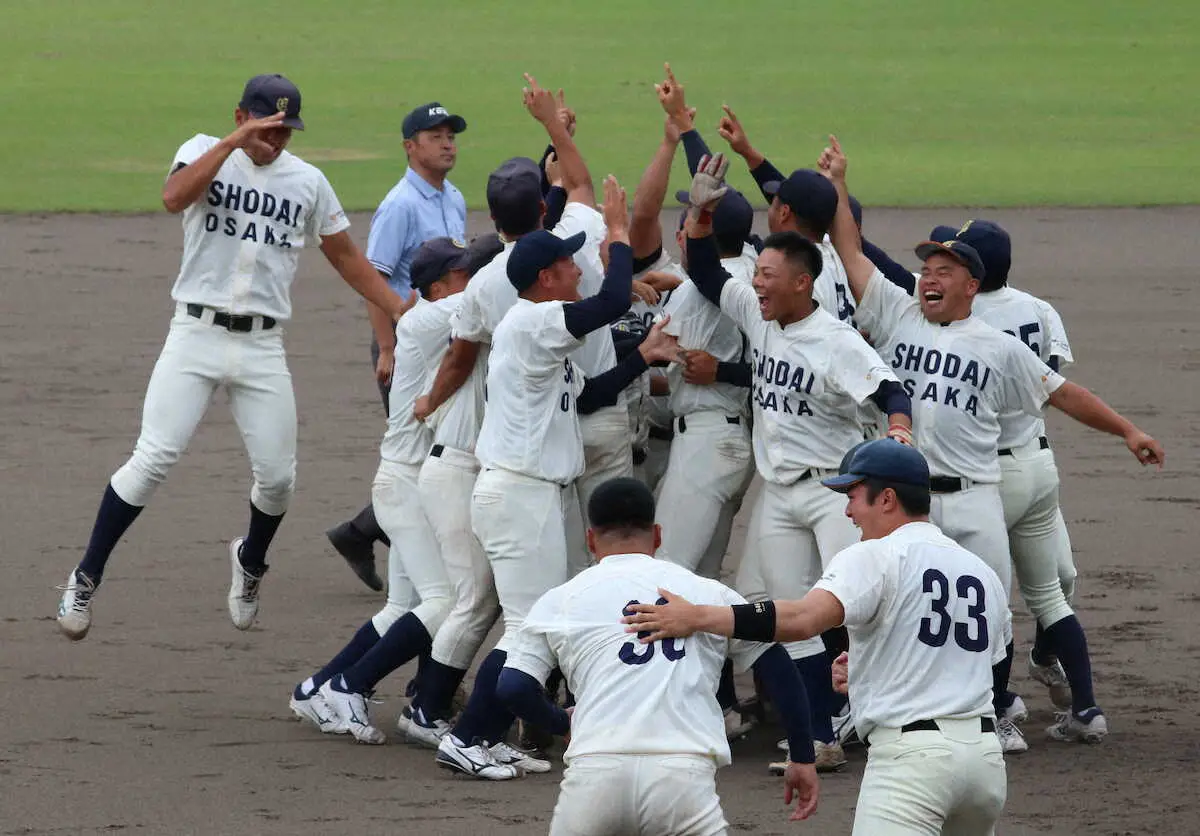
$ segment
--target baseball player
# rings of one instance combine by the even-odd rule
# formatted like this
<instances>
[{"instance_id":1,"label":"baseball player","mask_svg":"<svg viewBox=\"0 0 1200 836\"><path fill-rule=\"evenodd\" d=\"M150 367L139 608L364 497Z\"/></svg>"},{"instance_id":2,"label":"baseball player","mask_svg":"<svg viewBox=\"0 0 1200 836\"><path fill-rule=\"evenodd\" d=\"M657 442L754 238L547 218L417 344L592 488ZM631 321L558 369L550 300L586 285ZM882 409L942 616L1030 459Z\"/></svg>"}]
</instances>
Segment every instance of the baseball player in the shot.
<instances>
[{"instance_id":1,"label":"baseball player","mask_svg":"<svg viewBox=\"0 0 1200 836\"><path fill-rule=\"evenodd\" d=\"M821 273L821 251L811 240L795 232L774 233L765 240L751 285L736 281L722 268L711 232L713 211L728 189L723 180L729 161L721 154L704 160L692 182L686 244L689 274L703 296L737 323L749 340L754 376L753 449L757 468L765 483L752 515L747 549L755 554L749 565L762 574L767 594L800 598L820 576L821 567L858 536L833 495L819 487L819 477L836 470L846 450L863 440L862 405L872 400L889 418L889 435L910 441L910 401L892 372L855 329L835 318L813 299L813 278ZM834 770L845 764L845 756L834 735L830 719L836 702L830 685L830 662L823 643L817 639L788 647L805 680L812 708L818 770Z\"/></svg>"},{"instance_id":2,"label":"baseball player","mask_svg":"<svg viewBox=\"0 0 1200 836\"><path fill-rule=\"evenodd\" d=\"M1047 686L1053 703L1065 712L1047 732L1056 740L1099 742L1107 731L1104 722L1080 723L1071 721L1070 714L1080 715L1094 704L1090 662L1085 634L1069 603L1075 575L1069 537L1058 502L1059 482L1054 455L1047 438L1044 419L1019 412L1000 415L999 459L1001 472L1000 490L1015 575L1023 597L1037 621L1036 638L1028 661L1030 677ZM1017 337L1056 372L1074 360L1060 316L1049 303L1007 284L1011 260L1011 238L1000 225L984 220L970 220L959 229L937 227L930 240L960 239L977 249L986 271L972 306L973 314L994 327ZM1017 714L1025 713L1023 703L1017 706Z\"/></svg>"},{"instance_id":3,"label":"baseball player","mask_svg":"<svg viewBox=\"0 0 1200 836\"><path fill-rule=\"evenodd\" d=\"M421 505L418 476L431 447L431 430L412 416L412 406L423 389L427 372L438 364L449 343L450 318L468 281L466 246L461 242L443 236L423 243L412 260L410 284L422 297L396 327L395 370L389 396L389 423L380 447L380 463L373 483L372 502L392 544L389 550L389 597L384 607L360 628L348 645L317 673L295 687L290 704L292 711L326 731L348 730L358 741L371 744L385 743L385 734L370 722L366 698L384 676L431 647L432 639L451 607L451 586L437 539ZM409 596L395 597L411 585L420 603L410 608Z\"/></svg>"},{"instance_id":4,"label":"baseball player","mask_svg":"<svg viewBox=\"0 0 1200 836\"><path fill-rule=\"evenodd\" d=\"M405 116L401 129L408 165L402 178L387 194L372 217L366 253L369 261L398 293L407 293L410 286L410 268L416 253L422 242L439 236L465 241L466 206L463 196L447 178L457 159L457 135L465 131L468 123L435 101L418 107ZM328 539L362 581L376 592L384 588L376 570L373 545L377 540L389 545L387 536L377 522L372 505L368 503L357 516L326 531ZM380 308L367 304L368 315L375 333L387 333L387 340L372 339L371 358L386 414L394 353L394 338Z\"/></svg>"},{"instance_id":5,"label":"baseball player","mask_svg":"<svg viewBox=\"0 0 1200 836\"><path fill-rule=\"evenodd\" d=\"M915 250L924 263L915 299L884 279L875 266L862 254L846 198L846 159L834 136L817 164L832 180L841 199L832 238L842 257L857 305L856 321L870 333L880 354L888 359L914 400L914 438L931 465L934 520L956 541L985 560L1010 591L1011 562L1000 490L999 440L1001 415L1020 411L1037 419L1047 402L1086 425L1120 436L1141 464L1162 464L1164 453L1158 443L1086 389L1063 379L1016 339L971 316L973 301L985 271L977 251L963 241L923 242ZM1006 752L1023 752L1029 747L1005 710L1013 708L1005 674L996 691L1000 738ZM1083 725L1104 724L1102 713L1094 705L1074 716Z\"/></svg>"},{"instance_id":6,"label":"baseball player","mask_svg":"<svg viewBox=\"0 0 1200 836\"><path fill-rule=\"evenodd\" d=\"M851 635L847 687L859 732L871 747L856 806L853 833L857 836L895 836L940 833L967 836L991 836L1007 798L1006 773L992 701L996 667L1004 664L1006 644L1011 641L1011 619L1004 585L986 562L954 542L930 522L930 469L921 453L888 438L866 442L853 456L848 473L824 479L825 486L849 496L845 511L862 530L862 540L837 554L815 586L803 599L731 606L697 606L662 588L663 606L632 605L633 614L622 619L648 643L702 632L761 641L809 638L843 623Z\"/></svg>"},{"instance_id":7,"label":"baseball player","mask_svg":"<svg viewBox=\"0 0 1200 836\"><path fill-rule=\"evenodd\" d=\"M291 316L290 290L301 250L317 246L350 287L397 319L410 304L391 291L350 239L348 221L323 173L285 150L293 131L302 129L300 91L281 75L260 75L250 79L235 110L235 130L223 138L198 133L176 151L163 191L164 208L183 217L184 247L181 269L171 292L177 308L147 388L140 434L131 458L114 475L106 488L83 560L69 575L60 603L57 622L68 638L83 639L91 626L91 605L111 552L188 445L218 386L226 389L253 468L249 531L227 546L233 576L228 599L229 615L237 629L250 629L258 610L260 585L267 569L266 552L288 507L295 481L296 410L281 328Z\"/></svg>"},{"instance_id":8,"label":"baseball player","mask_svg":"<svg viewBox=\"0 0 1200 836\"><path fill-rule=\"evenodd\" d=\"M594 491L589 509L588 543L597 563L568 582L544 593L531 608L499 679L498 694L518 715L571 736L563 761L567 764L549 833L623 836L631 833L724 834L728 831L715 788L715 772L732 760L713 690L727 656L742 670L753 667L772 690L784 712L792 749L785 781L787 802L800 793L793 820L805 818L816 810L818 790L803 687L783 648L769 643L730 641L708 634L656 644L637 644L621 625L620 616L641 600L657 600L659 586L684 589L697 600L723 607L745 603L732 589L652 556L662 540L652 493L635 479L615 479ZM554 665L561 667L578 699L571 715L547 701L540 684Z\"/></svg>"},{"instance_id":9,"label":"baseball player","mask_svg":"<svg viewBox=\"0 0 1200 836\"><path fill-rule=\"evenodd\" d=\"M440 739L437 758L439 765L485 779L505 780L526 771L548 772L550 762L533 758L502 742L514 718L496 701L495 683L515 636L531 605L544 591L566 581L569 575L567 519L578 516L574 483L583 469L583 443L578 415L615 401L618 391L645 371L647 362L671 358L676 343L657 325L636 352L607 374L586 380L571 356L589 332L606 327L622 315L630 305L632 273L624 192L611 175L605 182L604 220L608 231L608 267L600 293L578 302L581 270L572 258L586 242L586 232L562 239L542 229L523 236L510 251L505 271L520 297L493 332L487 377L487 404L475 451L482 468L472 497L472 526L491 564L505 625L504 635L479 668L470 700L453 731Z\"/></svg>"}]
</instances>

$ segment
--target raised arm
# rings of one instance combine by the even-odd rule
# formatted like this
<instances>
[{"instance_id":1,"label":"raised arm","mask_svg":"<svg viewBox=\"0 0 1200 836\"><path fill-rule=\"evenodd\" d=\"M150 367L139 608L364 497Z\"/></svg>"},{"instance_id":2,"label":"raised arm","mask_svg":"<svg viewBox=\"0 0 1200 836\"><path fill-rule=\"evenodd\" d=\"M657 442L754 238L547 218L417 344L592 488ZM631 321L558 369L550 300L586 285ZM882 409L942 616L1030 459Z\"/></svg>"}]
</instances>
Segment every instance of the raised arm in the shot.
<instances>
[{"instance_id":1,"label":"raised arm","mask_svg":"<svg viewBox=\"0 0 1200 836\"><path fill-rule=\"evenodd\" d=\"M723 286L731 277L720 264L719 252L712 234L712 213L729 188L724 181L729 162L723 155L719 154L714 157L705 159L693 179L689 194L690 205L686 227L688 263L689 276L707 300L720 307Z\"/></svg>"},{"instance_id":2,"label":"raised arm","mask_svg":"<svg viewBox=\"0 0 1200 836\"><path fill-rule=\"evenodd\" d=\"M281 126L286 113L279 112L267 117L246 119L231 133L191 163L177 167L167 178L162 193L162 203L169 213L176 214L186 209L202 196L225 161L234 150L259 142L259 133Z\"/></svg>"},{"instance_id":3,"label":"raised arm","mask_svg":"<svg viewBox=\"0 0 1200 836\"><path fill-rule=\"evenodd\" d=\"M644 259L653 255L661 249L663 241L661 222L661 214L668 188L671 169L680 140L680 133L669 115L665 121L663 138L637 186L634 197L630 230L630 241L635 259Z\"/></svg>"},{"instance_id":4,"label":"raised arm","mask_svg":"<svg viewBox=\"0 0 1200 836\"><path fill-rule=\"evenodd\" d=\"M752 146L744 129L735 113L729 106L723 105L724 114L718 125L718 133L729 145L732 151L743 157L751 173L769 204L773 197L763 189L767 183L783 181L784 176L767 158Z\"/></svg>"},{"instance_id":5,"label":"raised arm","mask_svg":"<svg viewBox=\"0 0 1200 836\"><path fill-rule=\"evenodd\" d=\"M597 294L580 301L568 303L562 307L567 330L578 339L615 321L628 311L632 302L632 251L629 245L628 212L625 191L611 174L604 182L605 197L603 213L607 231L608 262L603 282Z\"/></svg>"},{"instance_id":6,"label":"raised arm","mask_svg":"<svg viewBox=\"0 0 1200 836\"><path fill-rule=\"evenodd\" d=\"M818 161L818 169L832 181L838 193L838 206L830 233L831 240L845 269L852 293L856 302L861 302L871 278L876 268L869 258L863 253L859 231L852 214L846 182L847 160L836 137L831 134L830 144L822 153Z\"/></svg>"},{"instance_id":7,"label":"raised arm","mask_svg":"<svg viewBox=\"0 0 1200 836\"><path fill-rule=\"evenodd\" d=\"M655 85L661 106L669 119L681 135L690 174L694 175L698 169L701 161L711 153L703 139L695 128L695 119L696 109L687 105L683 88L674 75L669 63L664 64L665 78L663 82Z\"/></svg>"},{"instance_id":8,"label":"raised arm","mask_svg":"<svg viewBox=\"0 0 1200 836\"><path fill-rule=\"evenodd\" d=\"M1076 420L1092 428L1123 438L1127 447L1143 465L1155 464L1161 469L1165 460L1165 453L1162 445L1114 410L1099 397L1082 386L1066 381L1050 395L1049 403Z\"/></svg>"},{"instance_id":9,"label":"raised arm","mask_svg":"<svg viewBox=\"0 0 1200 836\"><path fill-rule=\"evenodd\" d=\"M590 174L567 126L558 116L559 106L563 100L561 90L558 99L548 90L542 89L531 75L526 72L525 77L528 86L523 89L524 104L531 115L545 127L558 161L568 202L577 202L592 206L596 204L593 184Z\"/></svg>"}]
</instances>

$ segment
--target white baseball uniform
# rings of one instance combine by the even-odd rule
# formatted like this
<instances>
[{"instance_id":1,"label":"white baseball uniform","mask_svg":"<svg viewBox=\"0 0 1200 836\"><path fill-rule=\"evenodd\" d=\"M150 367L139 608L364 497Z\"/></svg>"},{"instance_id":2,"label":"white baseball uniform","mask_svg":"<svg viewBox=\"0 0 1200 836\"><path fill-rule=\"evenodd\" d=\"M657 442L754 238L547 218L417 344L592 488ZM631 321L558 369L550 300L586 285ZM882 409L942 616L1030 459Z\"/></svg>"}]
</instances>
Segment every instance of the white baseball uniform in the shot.
<instances>
[{"instance_id":1,"label":"white baseball uniform","mask_svg":"<svg viewBox=\"0 0 1200 836\"><path fill-rule=\"evenodd\" d=\"M634 447L643 450L644 459L640 464L635 460L634 475L655 492L667 469L672 429L672 418L667 395L655 395L651 393L651 379L657 376L666 378L661 368L652 368L640 377L637 383L627 388ZM669 303L674 291L670 290L660 295L657 305L650 305L635 297L630 312L637 316L646 330L650 329ZM664 251L654 263L633 276L635 280L642 279L650 270L671 273L682 279L687 279L686 271Z\"/></svg>"},{"instance_id":2,"label":"white baseball uniform","mask_svg":"<svg viewBox=\"0 0 1200 836\"><path fill-rule=\"evenodd\" d=\"M584 375L570 356L582 343L566 327L563 302L537 303L519 298L493 332L487 375L487 403L475 453L483 469L476 482L472 499L472 526L491 564L506 630L496 648L508 651L529 608L544 591L566 581L569 573L567 519L580 517L574 483L584 471L583 442L575 400L584 387Z\"/></svg>"},{"instance_id":3,"label":"white baseball uniform","mask_svg":"<svg viewBox=\"0 0 1200 836\"><path fill-rule=\"evenodd\" d=\"M852 324L855 310L854 300L844 266L831 241L827 234L821 242L815 242L822 255L822 271L813 281L813 297L821 307L841 321Z\"/></svg>"},{"instance_id":4,"label":"white baseball uniform","mask_svg":"<svg viewBox=\"0 0 1200 836\"><path fill-rule=\"evenodd\" d=\"M771 597L800 599L811 587L832 555L859 539L859 531L845 515L842 498L820 485L820 479L836 473L845 452L863 440L862 407L884 381L897 379L857 331L819 306L808 317L784 327L762 318L756 293L751 285L727 280L722 288L721 309L743 329L750 343L753 378L753 448L757 472L765 480L752 514L746 548ZM786 645L793 660L824 653L824 644L818 637Z\"/></svg>"},{"instance_id":5,"label":"white baseball uniform","mask_svg":"<svg viewBox=\"0 0 1200 836\"><path fill-rule=\"evenodd\" d=\"M666 587L693 602L723 606L745 603L735 591L671 563L643 554L609 555L568 582L546 592L532 607L505 664L542 681L557 664L577 700L571 722L571 741L563 757L566 768L550 829L552 836L621 836L632 833L723 835L727 827L716 792L715 772L731 760L723 719L715 694L725 658L732 658L737 673L749 669L770 645L705 634L643 645L619 622L630 603L658 601L658 587Z\"/></svg>"},{"instance_id":6,"label":"white baseball uniform","mask_svg":"<svg viewBox=\"0 0 1200 836\"><path fill-rule=\"evenodd\" d=\"M933 494L931 517L953 539L988 562L1008 590L1011 586L1011 561L999 485L1001 474L998 452L1001 415L1018 410L1038 418L1051 394L1065 381L1017 339L990 326L977 315L943 325L927 321L917 301L875 269L856 312L857 322L870 333L880 353L892 366L912 398L914 443L928 460Z\"/></svg>"},{"instance_id":7,"label":"white baseball uniform","mask_svg":"<svg viewBox=\"0 0 1200 836\"><path fill-rule=\"evenodd\" d=\"M1022 597L1045 628L1074 613L1069 604L1076 574L1068 533L1059 504L1059 480L1054 454L1047 439L1044 419L1015 411L1001 415L999 442L1002 500L1014 568ZM1059 370L1074 360L1060 316L1049 303L1016 288L1005 287L975 296L972 312L992 326L1019 338L1046 364L1056 357Z\"/></svg>"},{"instance_id":8,"label":"white baseball uniform","mask_svg":"<svg viewBox=\"0 0 1200 836\"><path fill-rule=\"evenodd\" d=\"M387 428L380 446L380 463L373 482L372 501L377 520L391 542L388 557L389 593L386 605L372 620L380 636L410 609L410 597L396 598L390 590L403 588L402 578L410 581L421 601L412 610L433 637L451 609L451 588L439 543L423 509L417 480L431 445L431 430L413 417L413 406L425 389L428 370L438 364L449 346L450 317L458 302L453 296L432 303L422 299L396 323L395 362L390 393Z\"/></svg>"},{"instance_id":9,"label":"white baseball uniform","mask_svg":"<svg viewBox=\"0 0 1200 836\"><path fill-rule=\"evenodd\" d=\"M749 390L722 381L705 386L685 382L681 363L668 366L669 400L674 430L667 470L660 485L656 516L663 529L662 557L708 577L717 577L731 533L733 519L753 476L754 463L749 422ZM665 330L678 338L681 349L706 351L720 362L740 363L748 360L748 342L736 322L708 301L689 279L674 291L665 311L671 318ZM720 262L733 281L749 286L755 271L756 257L744 254ZM731 504L733 513L723 513Z\"/></svg>"},{"instance_id":10,"label":"white baseball uniform","mask_svg":"<svg viewBox=\"0 0 1200 836\"><path fill-rule=\"evenodd\" d=\"M1012 634L1006 588L985 561L955 543L930 522L911 522L882 538L858 542L837 555L815 587L833 594L841 602L850 639L848 686L857 731L869 743L868 760L857 802L853 832L858 836L897 836L913 834L952 834L956 836L992 835L1006 798L1006 772L992 705L992 665L1003 660Z\"/></svg>"},{"instance_id":11,"label":"white baseball uniform","mask_svg":"<svg viewBox=\"0 0 1200 836\"><path fill-rule=\"evenodd\" d=\"M184 241L181 269L171 292L177 306L168 334L147 386L140 434L131 458L112 476L111 485L119 497L130 505L144 506L187 447L217 388L224 387L251 461L254 481L250 501L265 514L279 516L287 510L295 484L297 419L294 395L283 343L282 325L292 317L290 291L302 249L320 246L321 238L346 230L350 225L327 179L318 169L286 151L267 166L258 166L239 148L224 161L203 196L181 213ZM192 163L221 141L216 137L198 134L177 149L170 171Z\"/></svg>"}]
</instances>

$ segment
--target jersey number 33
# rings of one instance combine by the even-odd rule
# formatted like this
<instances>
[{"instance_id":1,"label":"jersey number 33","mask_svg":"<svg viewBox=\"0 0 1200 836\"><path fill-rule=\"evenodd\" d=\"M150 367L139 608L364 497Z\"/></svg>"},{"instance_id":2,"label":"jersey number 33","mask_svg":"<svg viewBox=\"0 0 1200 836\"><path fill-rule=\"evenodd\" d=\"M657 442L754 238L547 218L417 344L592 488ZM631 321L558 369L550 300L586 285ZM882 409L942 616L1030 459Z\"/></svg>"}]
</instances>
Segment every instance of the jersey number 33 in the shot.
<instances>
[{"instance_id":1,"label":"jersey number 33","mask_svg":"<svg viewBox=\"0 0 1200 836\"><path fill-rule=\"evenodd\" d=\"M950 581L943 572L932 568L926 570L921 581L923 592L928 598L931 614L921 619L918 638L922 643L935 648L944 646L953 631L954 642L965 651L982 652L989 649L989 640L985 610L985 591L982 583L976 576L964 575L958 577L952 588ZM966 603L966 620L956 621L950 611L951 593Z\"/></svg>"}]
</instances>

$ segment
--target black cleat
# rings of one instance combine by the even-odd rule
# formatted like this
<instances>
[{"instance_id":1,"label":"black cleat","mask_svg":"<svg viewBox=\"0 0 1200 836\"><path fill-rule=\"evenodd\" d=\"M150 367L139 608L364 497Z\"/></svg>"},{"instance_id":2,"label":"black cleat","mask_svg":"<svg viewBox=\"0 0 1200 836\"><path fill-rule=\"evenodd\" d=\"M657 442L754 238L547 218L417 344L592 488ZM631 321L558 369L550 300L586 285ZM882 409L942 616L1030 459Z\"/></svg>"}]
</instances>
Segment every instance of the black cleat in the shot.
<instances>
[{"instance_id":1,"label":"black cleat","mask_svg":"<svg viewBox=\"0 0 1200 836\"><path fill-rule=\"evenodd\" d=\"M378 592L384 590L384 584L376 569L373 542L363 535L348 521L327 530L326 535L334 549L341 555L358 578L371 589Z\"/></svg>"}]
</instances>

